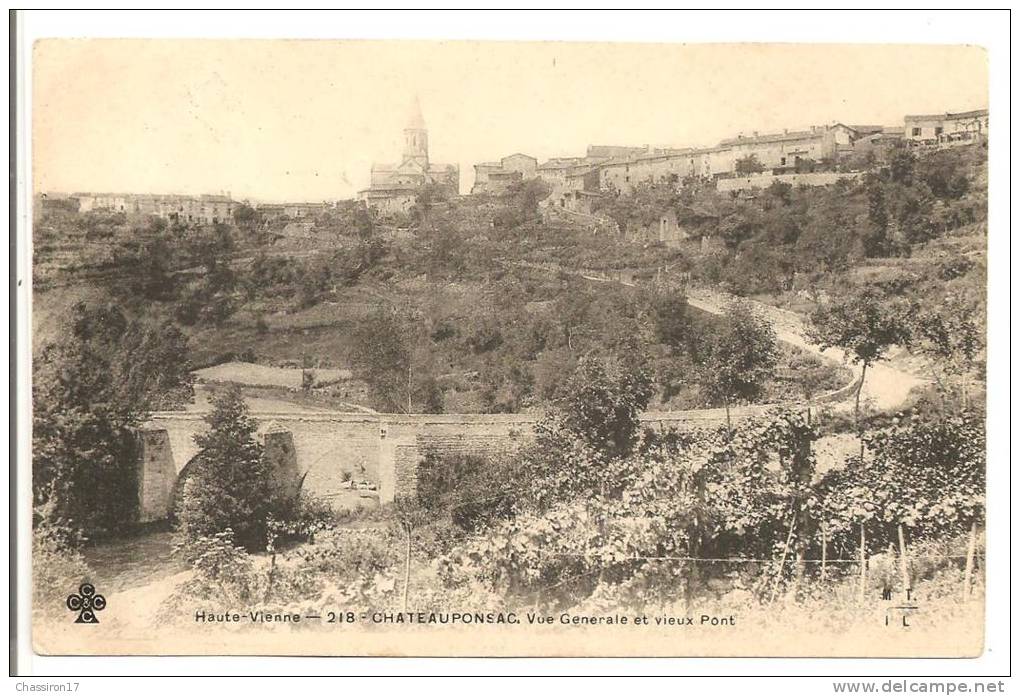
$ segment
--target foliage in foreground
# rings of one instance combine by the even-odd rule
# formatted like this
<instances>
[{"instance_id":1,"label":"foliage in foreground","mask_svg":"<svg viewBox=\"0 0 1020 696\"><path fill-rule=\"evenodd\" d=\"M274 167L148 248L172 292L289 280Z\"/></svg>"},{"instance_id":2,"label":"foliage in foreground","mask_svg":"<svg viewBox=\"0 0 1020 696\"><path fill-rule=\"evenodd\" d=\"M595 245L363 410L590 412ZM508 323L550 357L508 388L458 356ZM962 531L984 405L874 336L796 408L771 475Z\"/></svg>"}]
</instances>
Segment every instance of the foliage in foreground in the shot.
<instances>
[{"instance_id":1,"label":"foliage in foreground","mask_svg":"<svg viewBox=\"0 0 1020 696\"><path fill-rule=\"evenodd\" d=\"M92 572L79 551L80 543L74 530L44 522L34 526L32 538L32 611L35 616L50 618L67 615L67 608L65 603L67 595L81 584L92 579Z\"/></svg>"},{"instance_id":2,"label":"foliage in foreground","mask_svg":"<svg viewBox=\"0 0 1020 696\"><path fill-rule=\"evenodd\" d=\"M812 429L798 414L781 414L774 418L743 423L732 432L726 429L701 434L679 445L651 444L626 457L605 459L575 451L560 453L575 476L566 480L553 474L535 487L557 486L557 500L543 509L531 508L487 528L484 533L453 549L444 560L444 579L451 584L479 582L494 593L528 605L546 603L569 607L599 596L628 606L693 600L701 591L701 577L719 569L693 560L700 558L760 558L748 589L764 599L793 580L801 559L819 560L825 543L830 559L854 560L860 551L856 535L862 523L867 527L866 556L898 542L898 524L904 525L911 545L959 537L981 519L983 500L983 434L967 416L931 421L914 421L874 435L870 442L874 455L863 468L854 462L817 482L813 480ZM567 480L574 483L573 496L568 496Z\"/></svg>"},{"instance_id":3,"label":"foliage in foreground","mask_svg":"<svg viewBox=\"0 0 1020 696\"><path fill-rule=\"evenodd\" d=\"M239 543L249 549L264 548L271 517L283 518L289 501L280 500L274 490L271 465L255 435L257 424L249 415L239 389L230 389L214 397L213 409L206 418L211 430L194 437L201 451L183 473L184 481L175 511L178 533L187 541L194 541L230 530Z\"/></svg>"},{"instance_id":4,"label":"foliage in foreground","mask_svg":"<svg viewBox=\"0 0 1020 696\"><path fill-rule=\"evenodd\" d=\"M150 409L176 406L192 398L192 387L186 339L171 321L151 319L129 320L119 308L109 305L89 306L80 302L71 309L66 335L42 347L33 364L33 499L37 521L44 515L48 523L73 527L91 537L126 530L136 522L136 443L133 431Z\"/></svg>"}]
</instances>

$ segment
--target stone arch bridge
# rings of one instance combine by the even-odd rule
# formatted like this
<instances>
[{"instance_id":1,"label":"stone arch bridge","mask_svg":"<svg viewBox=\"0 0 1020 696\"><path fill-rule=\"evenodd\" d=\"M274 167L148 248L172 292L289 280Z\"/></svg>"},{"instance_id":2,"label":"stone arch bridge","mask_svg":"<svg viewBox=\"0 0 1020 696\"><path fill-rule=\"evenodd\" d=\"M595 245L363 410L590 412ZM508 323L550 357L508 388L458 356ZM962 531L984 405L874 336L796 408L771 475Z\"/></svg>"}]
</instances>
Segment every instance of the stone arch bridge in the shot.
<instances>
[{"instance_id":1,"label":"stone arch bridge","mask_svg":"<svg viewBox=\"0 0 1020 696\"><path fill-rule=\"evenodd\" d=\"M396 497L415 493L417 467L426 452L495 453L512 451L532 438L538 417L530 414L381 414L322 411L292 413L253 413L279 488L295 488L302 479L304 489L341 507L346 499L371 498L370 504L386 504ZM182 472L200 451L193 438L208 429L202 412L156 412L139 431L138 494L141 522L151 522L167 518L172 508L175 490ZM640 417L645 427L663 429L710 425L726 422L723 409L682 412L647 412ZM760 408L733 409L733 417L746 416Z\"/></svg>"}]
</instances>

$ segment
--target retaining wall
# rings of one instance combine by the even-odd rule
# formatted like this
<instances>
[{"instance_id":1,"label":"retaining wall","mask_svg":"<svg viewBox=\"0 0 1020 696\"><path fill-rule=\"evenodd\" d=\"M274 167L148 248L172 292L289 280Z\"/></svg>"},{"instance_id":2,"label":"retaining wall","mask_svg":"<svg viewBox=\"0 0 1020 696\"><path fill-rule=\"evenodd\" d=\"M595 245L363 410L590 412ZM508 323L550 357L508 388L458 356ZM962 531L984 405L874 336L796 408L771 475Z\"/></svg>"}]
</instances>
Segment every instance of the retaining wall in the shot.
<instances>
[{"instance_id":1,"label":"retaining wall","mask_svg":"<svg viewBox=\"0 0 1020 696\"><path fill-rule=\"evenodd\" d=\"M779 175L767 174L717 180L717 190L721 192L750 189L761 189L766 188L776 181L787 183L793 185L820 186L831 185L842 179L853 180L859 178L860 174L855 172L814 172L810 173L780 174Z\"/></svg>"}]
</instances>

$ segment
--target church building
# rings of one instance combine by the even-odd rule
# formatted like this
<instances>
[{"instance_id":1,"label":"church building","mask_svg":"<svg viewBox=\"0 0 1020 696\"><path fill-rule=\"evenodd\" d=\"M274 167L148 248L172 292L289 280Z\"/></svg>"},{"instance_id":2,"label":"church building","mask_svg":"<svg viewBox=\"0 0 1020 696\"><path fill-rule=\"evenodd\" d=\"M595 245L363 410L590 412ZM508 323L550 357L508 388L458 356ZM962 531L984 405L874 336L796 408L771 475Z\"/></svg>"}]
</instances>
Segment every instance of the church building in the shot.
<instances>
[{"instance_id":1,"label":"church building","mask_svg":"<svg viewBox=\"0 0 1020 696\"><path fill-rule=\"evenodd\" d=\"M359 198L382 214L408 213L415 202L418 191L421 187L431 184L447 187L454 194L459 193L459 169L457 165L432 163L429 159L428 134L417 97L415 98L409 121L404 130L404 152L400 164L372 164L370 187L359 192Z\"/></svg>"}]
</instances>

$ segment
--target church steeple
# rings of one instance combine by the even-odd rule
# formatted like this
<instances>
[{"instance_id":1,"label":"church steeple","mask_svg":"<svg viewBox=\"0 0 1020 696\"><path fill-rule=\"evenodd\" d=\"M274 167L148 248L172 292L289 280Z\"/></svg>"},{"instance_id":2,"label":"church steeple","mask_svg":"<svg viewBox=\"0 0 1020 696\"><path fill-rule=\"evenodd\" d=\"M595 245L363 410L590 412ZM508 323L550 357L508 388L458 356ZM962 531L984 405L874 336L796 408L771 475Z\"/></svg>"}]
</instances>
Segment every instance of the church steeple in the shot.
<instances>
[{"instance_id":1,"label":"church steeple","mask_svg":"<svg viewBox=\"0 0 1020 696\"><path fill-rule=\"evenodd\" d=\"M404 139L405 143L403 157L405 162L412 161L421 164L424 169L428 171L428 135L424 120L422 116L420 104L416 94L413 101L408 122L404 130Z\"/></svg>"}]
</instances>

